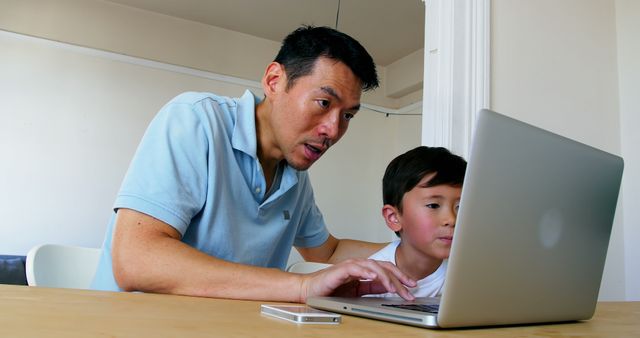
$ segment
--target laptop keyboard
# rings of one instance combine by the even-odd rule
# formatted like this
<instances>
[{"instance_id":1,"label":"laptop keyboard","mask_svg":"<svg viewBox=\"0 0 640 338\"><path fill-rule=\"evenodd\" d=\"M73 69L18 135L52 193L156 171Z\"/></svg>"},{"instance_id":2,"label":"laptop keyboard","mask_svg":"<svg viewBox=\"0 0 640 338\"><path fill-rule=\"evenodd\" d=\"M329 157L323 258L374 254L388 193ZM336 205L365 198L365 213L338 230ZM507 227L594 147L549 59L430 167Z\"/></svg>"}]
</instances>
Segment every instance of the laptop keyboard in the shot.
<instances>
[{"instance_id":1,"label":"laptop keyboard","mask_svg":"<svg viewBox=\"0 0 640 338\"><path fill-rule=\"evenodd\" d=\"M382 306L389 307L397 308L416 311L422 312L433 313L438 313L439 309L439 305L437 304L382 304Z\"/></svg>"}]
</instances>

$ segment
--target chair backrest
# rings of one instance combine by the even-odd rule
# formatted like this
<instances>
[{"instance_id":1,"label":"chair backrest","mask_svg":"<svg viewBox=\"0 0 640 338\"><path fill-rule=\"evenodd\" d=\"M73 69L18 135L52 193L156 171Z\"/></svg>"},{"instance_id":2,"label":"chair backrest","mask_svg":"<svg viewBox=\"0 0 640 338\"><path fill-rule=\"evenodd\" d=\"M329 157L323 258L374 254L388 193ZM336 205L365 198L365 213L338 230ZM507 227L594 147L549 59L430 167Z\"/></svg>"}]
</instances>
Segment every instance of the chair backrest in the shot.
<instances>
[{"instance_id":1,"label":"chair backrest","mask_svg":"<svg viewBox=\"0 0 640 338\"><path fill-rule=\"evenodd\" d=\"M33 286L56 287L65 288L88 289L96 271L101 251L100 249L51 244L45 244L32 248L28 253L26 259L26 274L28 285Z\"/></svg>"},{"instance_id":2,"label":"chair backrest","mask_svg":"<svg viewBox=\"0 0 640 338\"><path fill-rule=\"evenodd\" d=\"M312 273L330 266L332 265L330 264L311 262L302 261L294 263L287 268L287 272L298 273Z\"/></svg>"}]
</instances>

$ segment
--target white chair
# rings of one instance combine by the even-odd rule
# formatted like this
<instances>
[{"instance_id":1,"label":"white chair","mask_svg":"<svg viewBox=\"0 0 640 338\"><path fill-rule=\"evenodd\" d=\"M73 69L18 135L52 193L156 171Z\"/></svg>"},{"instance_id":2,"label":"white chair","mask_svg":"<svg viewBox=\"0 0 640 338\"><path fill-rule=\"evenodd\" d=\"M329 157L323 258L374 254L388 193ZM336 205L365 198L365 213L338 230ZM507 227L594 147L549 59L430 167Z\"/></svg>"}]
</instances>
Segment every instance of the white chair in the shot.
<instances>
[{"instance_id":1,"label":"white chair","mask_svg":"<svg viewBox=\"0 0 640 338\"><path fill-rule=\"evenodd\" d=\"M26 259L26 274L28 285L35 286L67 288L88 289L94 276L101 253L101 249L52 244L45 244L32 248L28 253Z\"/></svg>"},{"instance_id":2,"label":"white chair","mask_svg":"<svg viewBox=\"0 0 640 338\"><path fill-rule=\"evenodd\" d=\"M326 268L332 265L330 264L311 262L302 261L294 263L287 268L287 272L307 274L308 273L312 273Z\"/></svg>"}]
</instances>

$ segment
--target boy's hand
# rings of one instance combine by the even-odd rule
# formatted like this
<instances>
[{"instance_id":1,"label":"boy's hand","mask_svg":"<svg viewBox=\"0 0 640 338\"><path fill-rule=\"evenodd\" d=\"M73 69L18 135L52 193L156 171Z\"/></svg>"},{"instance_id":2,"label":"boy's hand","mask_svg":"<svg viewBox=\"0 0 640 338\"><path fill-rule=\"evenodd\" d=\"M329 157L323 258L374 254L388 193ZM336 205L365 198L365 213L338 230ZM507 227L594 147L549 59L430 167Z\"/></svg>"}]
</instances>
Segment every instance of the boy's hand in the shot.
<instances>
[{"instance_id":1,"label":"boy's hand","mask_svg":"<svg viewBox=\"0 0 640 338\"><path fill-rule=\"evenodd\" d=\"M407 290L407 287L413 287L417 284L391 263L366 259L350 259L314 273L303 276L301 284L300 297L300 302L304 303L308 297L315 296L330 296L328 295L358 297L367 294L376 294L393 292L407 300L412 300L416 298Z\"/></svg>"}]
</instances>

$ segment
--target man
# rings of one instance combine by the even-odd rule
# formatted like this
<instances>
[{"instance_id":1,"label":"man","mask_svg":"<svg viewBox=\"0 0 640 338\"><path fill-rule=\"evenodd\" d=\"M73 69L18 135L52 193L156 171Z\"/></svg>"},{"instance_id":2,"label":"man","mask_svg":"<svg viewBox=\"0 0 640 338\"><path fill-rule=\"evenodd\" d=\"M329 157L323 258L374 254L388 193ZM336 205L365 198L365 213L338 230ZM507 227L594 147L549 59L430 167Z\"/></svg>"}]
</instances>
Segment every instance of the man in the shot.
<instances>
[{"instance_id":1,"label":"man","mask_svg":"<svg viewBox=\"0 0 640 338\"><path fill-rule=\"evenodd\" d=\"M361 92L377 87L378 81L373 60L359 43L347 35L326 27L302 27L286 37L275 61L268 65L262 80L264 98L261 102L248 91L240 98L233 99L206 93L186 93L178 96L161 109L145 133L116 200L93 287L97 289L153 292L226 298L302 302L313 295L395 292L408 300L414 297L404 288L415 283L391 264L362 259L380 248L378 244L336 239L328 233L321 214L316 206L306 170L343 136L351 119L359 109ZM305 260L338 263L328 269L307 276L283 272L292 245L296 247Z\"/></svg>"}]
</instances>

